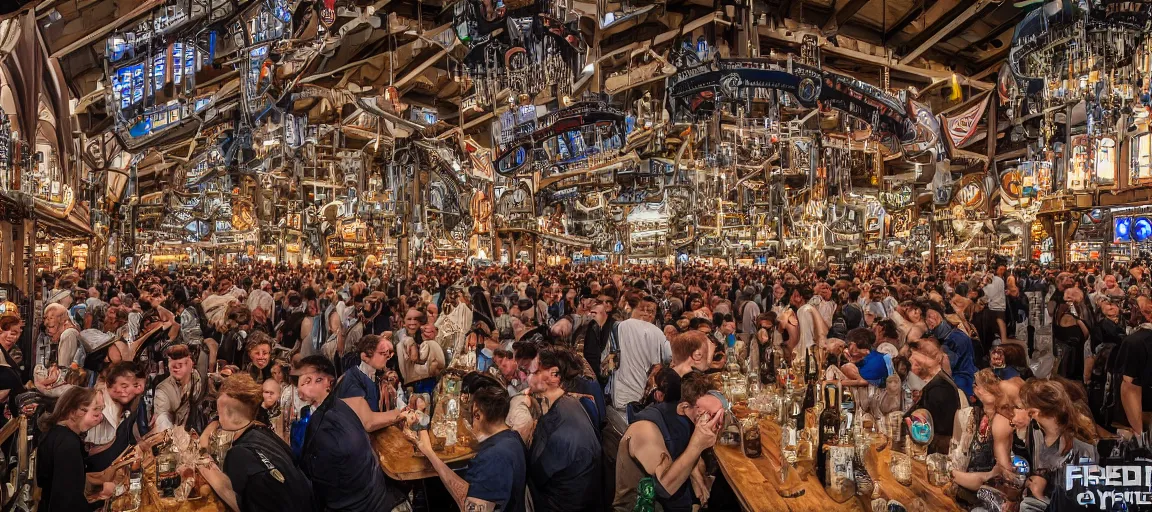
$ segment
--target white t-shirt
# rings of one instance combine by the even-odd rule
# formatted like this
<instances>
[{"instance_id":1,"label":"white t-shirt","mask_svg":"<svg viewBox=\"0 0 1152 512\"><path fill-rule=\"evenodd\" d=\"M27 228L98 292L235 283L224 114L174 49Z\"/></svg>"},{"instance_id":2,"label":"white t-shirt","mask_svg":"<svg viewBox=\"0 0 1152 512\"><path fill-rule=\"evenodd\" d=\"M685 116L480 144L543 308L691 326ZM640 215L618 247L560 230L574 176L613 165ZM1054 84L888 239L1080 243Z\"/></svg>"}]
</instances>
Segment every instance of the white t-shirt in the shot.
<instances>
[{"instance_id":1,"label":"white t-shirt","mask_svg":"<svg viewBox=\"0 0 1152 512\"><path fill-rule=\"evenodd\" d=\"M633 318L621 322L618 328L619 336L618 343L620 352L618 369L613 373L613 406L618 409L623 409L627 403L640 400L646 385L649 369L653 364L670 362L671 356L670 345L662 330L651 323Z\"/></svg>"},{"instance_id":2,"label":"white t-shirt","mask_svg":"<svg viewBox=\"0 0 1152 512\"><path fill-rule=\"evenodd\" d=\"M995 311L1006 311L1006 305L1005 284L1003 279L998 276L993 275L990 282L982 289L989 300L988 309Z\"/></svg>"}]
</instances>

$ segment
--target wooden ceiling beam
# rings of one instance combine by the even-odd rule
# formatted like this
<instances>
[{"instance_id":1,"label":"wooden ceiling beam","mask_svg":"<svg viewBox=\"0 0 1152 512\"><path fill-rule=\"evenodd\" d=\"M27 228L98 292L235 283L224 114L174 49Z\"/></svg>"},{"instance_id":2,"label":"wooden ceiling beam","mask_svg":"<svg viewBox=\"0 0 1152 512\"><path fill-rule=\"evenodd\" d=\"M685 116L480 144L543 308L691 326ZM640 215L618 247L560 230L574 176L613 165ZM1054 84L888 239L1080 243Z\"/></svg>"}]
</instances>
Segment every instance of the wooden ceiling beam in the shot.
<instances>
[{"instance_id":1,"label":"wooden ceiling beam","mask_svg":"<svg viewBox=\"0 0 1152 512\"><path fill-rule=\"evenodd\" d=\"M888 41L895 35L899 33L910 24L929 10L934 6L937 0L924 0L920 6L915 6L911 8L893 25L885 30L882 36L884 41Z\"/></svg>"},{"instance_id":2,"label":"wooden ceiling beam","mask_svg":"<svg viewBox=\"0 0 1152 512\"><path fill-rule=\"evenodd\" d=\"M973 75L973 78L984 78L998 72L1002 61L1007 57L1010 47L1006 47L990 56L976 63L974 67L982 70Z\"/></svg>"},{"instance_id":3,"label":"wooden ceiling beam","mask_svg":"<svg viewBox=\"0 0 1152 512\"><path fill-rule=\"evenodd\" d=\"M884 57L842 47L825 44L819 48L824 55L831 55L883 67L888 67L892 70L916 77L926 82L933 82L944 79L950 79L955 75L949 70L923 68L890 61ZM793 30L777 29L766 26L759 26L759 34L772 40L785 43L794 46L800 44L805 31L801 30ZM959 82L963 85L969 85L977 89L986 90L994 88L994 84L956 75Z\"/></svg>"},{"instance_id":4,"label":"wooden ceiling beam","mask_svg":"<svg viewBox=\"0 0 1152 512\"><path fill-rule=\"evenodd\" d=\"M988 32L985 36L963 48L960 50L965 50L969 48L975 48L978 50L985 45L1002 36L1005 32L1013 30L1018 23L1023 20L1027 12L1021 9L1010 19L998 25Z\"/></svg>"},{"instance_id":5,"label":"wooden ceiling beam","mask_svg":"<svg viewBox=\"0 0 1152 512\"><path fill-rule=\"evenodd\" d=\"M128 13L119 17L111 23L101 26L84 36L61 49L57 50L50 55L51 58L56 59L69 54L78 49L92 44L107 36L107 34L130 22L136 18L146 14L156 8L164 5L166 0L149 0L144 2Z\"/></svg>"},{"instance_id":6,"label":"wooden ceiling beam","mask_svg":"<svg viewBox=\"0 0 1152 512\"><path fill-rule=\"evenodd\" d=\"M970 4L960 3L926 29L913 38L908 45L915 48L907 54L900 60L901 64L907 65L926 51L952 33L971 18L981 12L989 5L994 5L993 0L979 0Z\"/></svg>"},{"instance_id":7,"label":"wooden ceiling beam","mask_svg":"<svg viewBox=\"0 0 1152 512\"><path fill-rule=\"evenodd\" d=\"M835 33L857 13L861 9L868 4L871 0L849 0L844 6L835 12L821 28L826 32Z\"/></svg>"}]
</instances>

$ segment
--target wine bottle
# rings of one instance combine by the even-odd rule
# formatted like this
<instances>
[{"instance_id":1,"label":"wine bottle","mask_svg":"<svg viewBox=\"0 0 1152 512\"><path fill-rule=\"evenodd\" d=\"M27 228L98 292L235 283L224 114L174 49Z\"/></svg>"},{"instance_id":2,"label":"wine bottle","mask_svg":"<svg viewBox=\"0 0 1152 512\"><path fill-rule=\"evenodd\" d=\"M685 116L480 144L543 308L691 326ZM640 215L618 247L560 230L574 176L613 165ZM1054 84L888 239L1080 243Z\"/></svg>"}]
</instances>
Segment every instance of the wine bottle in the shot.
<instances>
[{"instance_id":1,"label":"wine bottle","mask_svg":"<svg viewBox=\"0 0 1152 512\"><path fill-rule=\"evenodd\" d=\"M770 384L777 381L777 365L776 352L770 344L767 348L762 346L760 365L761 381L766 384Z\"/></svg>"},{"instance_id":2,"label":"wine bottle","mask_svg":"<svg viewBox=\"0 0 1152 512\"><path fill-rule=\"evenodd\" d=\"M816 381L820 372L819 365L813 352L813 348L811 346L806 349L805 370L805 377L807 381L811 383Z\"/></svg>"},{"instance_id":3,"label":"wine bottle","mask_svg":"<svg viewBox=\"0 0 1152 512\"><path fill-rule=\"evenodd\" d=\"M837 444L841 420L840 409L840 392L838 383L829 382L824 385L823 394L825 405L819 419L818 433L819 437L819 444L817 448L817 475L824 484L826 476L827 453L826 446Z\"/></svg>"}]
</instances>

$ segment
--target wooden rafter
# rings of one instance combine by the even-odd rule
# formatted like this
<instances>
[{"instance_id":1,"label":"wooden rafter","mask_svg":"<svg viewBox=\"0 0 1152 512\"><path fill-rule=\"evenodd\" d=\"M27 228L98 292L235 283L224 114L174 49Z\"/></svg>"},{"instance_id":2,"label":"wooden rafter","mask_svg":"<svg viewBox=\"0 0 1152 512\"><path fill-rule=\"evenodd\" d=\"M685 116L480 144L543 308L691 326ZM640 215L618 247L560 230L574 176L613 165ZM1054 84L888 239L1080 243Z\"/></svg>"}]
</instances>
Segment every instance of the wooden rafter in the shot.
<instances>
[{"instance_id":1,"label":"wooden rafter","mask_svg":"<svg viewBox=\"0 0 1152 512\"><path fill-rule=\"evenodd\" d=\"M931 83L941 79L951 79L955 73L947 70L918 67L890 61L884 57L833 45L822 45L820 51L826 55L833 55L860 62L889 68L896 71L920 78L924 81ZM775 41L796 45L800 44L804 33L797 30L785 30L762 26L758 28L760 35ZM959 83L983 90L993 89L994 84L980 81L957 75Z\"/></svg>"},{"instance_id":2,"label":"wooden rafter","mask_svg":"<svg viewBox=\"0 0 1152 512\"><path fill-rule=\"evenodd\" d=\"M961 49L974 48L978 50L985 45L1000 37L1006 32L1013 30L1018 23L1025 17L1027 11L1020 9L1012 18L998 25L989 31L985 36Z\"/></svg>"},{"instance_id":3,"label":"wooden rafter","mask_svg":"<svg viewBox=\"0 0 1152 512\"><path fill-rule=\"evenodd\" d=\"M144 2L128 13L119 17L111 23L101 26L86 35L62 48L52 53L50 57L54 59L67 55L78 49L95 43L106 36L111 32L158 7L163 6L166 0L149 0Z\"/></svg>"},{"instance_id":4,"label":"wooden rafter","mask_svg":"<svg viewBox=\"0 0 1152 512\"><path fill-rule=\"evenodd\" d=\"M870 0L850 0L837 10L822 27L825 32L835 32L846 23L862 8L868 4Z\"/></svg>"},{"instance_id":5,"label":"wooden rafter","mask_svg":"<svg viewBox=\"0 0 1152 512\"><path fill-rule=\"evenodd\" d=\"M885 30L882 37L883 41L887 41L900 32L918 18L923 15L935 5L937 0L924 0L921 4L912 7L899 19L890 27Z\"/></svg>"},{"instance_id":6,"label":"wooden rafter","mask_svg":"<svg viewBox=\"0 0 1152 512\"><path fill-rule=\"evenodd\" d=\"M970 4L960 3L926 29L916 36L908 45L915 47L900 60L900 64L908 64L927 50L948 36L955 30L990 5L994 5L993 0L979 0Z\"/></svg>"}]
</instances>

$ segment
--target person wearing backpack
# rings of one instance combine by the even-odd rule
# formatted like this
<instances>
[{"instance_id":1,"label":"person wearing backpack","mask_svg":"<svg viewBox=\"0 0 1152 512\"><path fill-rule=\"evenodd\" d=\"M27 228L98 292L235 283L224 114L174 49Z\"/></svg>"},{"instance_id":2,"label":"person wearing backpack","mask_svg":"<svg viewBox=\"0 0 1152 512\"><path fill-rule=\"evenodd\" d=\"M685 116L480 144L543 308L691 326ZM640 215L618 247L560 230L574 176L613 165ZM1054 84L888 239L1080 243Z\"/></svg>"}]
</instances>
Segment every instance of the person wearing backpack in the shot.
<instances>
[{"instance_id":1,"label":"person wearing backpack","mask_svg":"<svg viewBox=\"0 0 1152 512\"><path fill-rule=\"evenodd\" d=\"M693 469L697 466L703 451L714 446L724 418L724 404L713 390L710 379L702 373L692 372L683 377L679 399L652 404L641 411L626 431L620 442L616 459L616 489L613 507L616 512L653 511L658 503L665 512L690 512L696 499L703 505L707 503L707 495L697 497L695 486L690 480ZM663 464L665 459L672 460L672 464ZM669 368L663 371L675 372Z\"/></svg>"}]
</instances>

